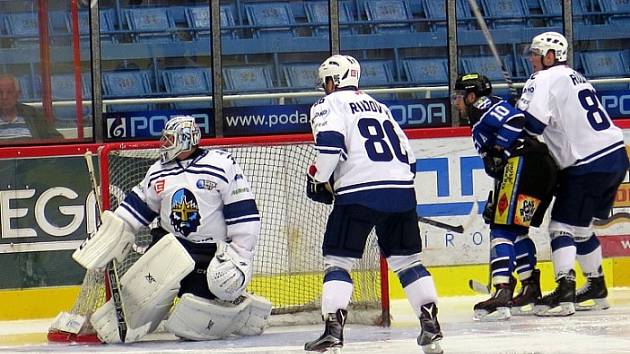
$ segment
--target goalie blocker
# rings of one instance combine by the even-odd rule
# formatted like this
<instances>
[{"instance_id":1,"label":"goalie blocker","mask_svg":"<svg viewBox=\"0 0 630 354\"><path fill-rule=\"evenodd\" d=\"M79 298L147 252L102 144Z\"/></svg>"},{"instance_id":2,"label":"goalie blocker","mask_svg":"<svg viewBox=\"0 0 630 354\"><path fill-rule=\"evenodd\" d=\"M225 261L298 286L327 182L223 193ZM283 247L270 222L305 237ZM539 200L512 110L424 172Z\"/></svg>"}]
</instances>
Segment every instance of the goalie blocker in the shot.
<instances>
[{"instance_id":1,"label":"goalie blocker","mask_svg":"<svg viewBox=\"0 0 630 354\"><path fill-rule=\"evenodd\" d=\"M162 237L128 269L119 282L124 321L127 328L125 338L120 338L115 305L112 298L93 313L89 320L96 331L99 339L106 343L134 342L155 330L161 321L167 316L180 289L180 282L194 270L207 272L208 286L218 298L210 300L188 293L182 294L181 299L171 312L166 328L179 337L190 340L205 340L222 338L231 334L248 335L261 334L266 326L273 305L264 298L248 294L244 290L252 276L250 262L238 254L230 244L221 242L215 255L207 269L195 269L195 262L185 247L170 233ZM73 255L81 265L98 268L103 267L113 259L121 259L128 253L129 245L133 243L123 221L113 213L107 211L98 232L84 243ZM79 332L72 328L66 328L70 332Z\"/></svg>"}]
</instances>

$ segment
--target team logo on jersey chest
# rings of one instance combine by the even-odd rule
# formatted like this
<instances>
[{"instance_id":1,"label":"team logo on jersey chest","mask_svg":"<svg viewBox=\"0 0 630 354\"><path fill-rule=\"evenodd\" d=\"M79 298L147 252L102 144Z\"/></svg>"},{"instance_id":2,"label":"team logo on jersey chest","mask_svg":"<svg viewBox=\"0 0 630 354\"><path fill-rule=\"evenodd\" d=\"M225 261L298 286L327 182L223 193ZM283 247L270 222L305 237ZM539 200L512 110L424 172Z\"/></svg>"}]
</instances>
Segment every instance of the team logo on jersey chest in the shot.
<instances>
[{"instance_id":1,"label":"team logo on jersey chest","mask_svg":"<svg viewBox=\"0 0 630 354\"><path fill-rule=\"evenodd\" d=\"M198 203L193 193L183 187L175 192L171 200L171 206L170 221L175 230L185 236L187 236L191 233L197 231L201 221L201 217L199 211Z\"/></svg>"},{"instance_id":2,"label":"team logo on jersey chest","mask_svg":"<svg viewBox=\"0 0 630 354\"><path fill-rule=\"evenodd\" d=\"M204 189L210 191L216 188L217 184L217 183L212 181L203 179L199 179L196 183L197 188L202 189Z\"/></svg>"}]
</instances>

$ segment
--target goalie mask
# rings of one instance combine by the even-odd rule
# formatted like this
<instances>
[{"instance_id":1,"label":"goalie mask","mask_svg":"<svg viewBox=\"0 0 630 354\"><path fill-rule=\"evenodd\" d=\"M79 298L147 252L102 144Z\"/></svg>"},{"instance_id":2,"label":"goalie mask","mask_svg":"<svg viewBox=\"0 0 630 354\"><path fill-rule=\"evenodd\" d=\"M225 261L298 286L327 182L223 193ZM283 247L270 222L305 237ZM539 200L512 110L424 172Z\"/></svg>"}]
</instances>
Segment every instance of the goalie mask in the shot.
<instances>
[{"instance_id":1,"label":"goalie mask","mask_svg":"<svg viewBox=\"0 0 630 354\"><path fill-rule=\"evenodd\" d=\"M557 32L546 32L534 37L531 44L528 49L528 54L539 56L545 56L549 50L554 50L555 56L557 62L566 62L568 50L568 43L565 37L561 34Z\"/></svg>"},{"instance_id":2,"label":"goalie mask","mask_svg":"<svg viewBox=\"0 0 630 354\"><path fill-rule=\"evenodd\" d=\"M331 78L335 86L339 88L350 87L359 88L360 71L361 71L358 61L353 57L345 55L333 55L324 61L320 66L318 70L318 74L319 80L318 85L320 88L325 86L327 78Z\"/></svg>"},{"instance_id":3,"label":"goalie mask","mask_svg":"<svg viewBox=\"0 0 630 354\"><path fill-rule=\"evenodd\" d=\"M199 144L201 137L201 132L193 117L189 116L177 116L167 122L162 134L160 142L160 155L161 163L165 164L172 161L182 153L194 150Z\"/></svg>"}]
</instances>

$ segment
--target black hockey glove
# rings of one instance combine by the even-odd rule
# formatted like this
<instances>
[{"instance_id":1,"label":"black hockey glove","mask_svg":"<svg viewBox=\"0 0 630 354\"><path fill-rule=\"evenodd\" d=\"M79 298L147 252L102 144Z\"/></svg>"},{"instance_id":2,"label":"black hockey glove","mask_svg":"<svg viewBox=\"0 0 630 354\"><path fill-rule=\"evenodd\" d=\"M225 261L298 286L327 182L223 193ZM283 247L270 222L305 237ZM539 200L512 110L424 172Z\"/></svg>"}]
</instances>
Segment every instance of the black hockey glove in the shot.
<instances>
[{"instance_id":1,"label":"black hockey glove","mask_svg":"<svg viewBox=\"0 0 630 354\"><path fill-rule=\"evenodd\" d=\"M488 197L482 216L486 224L492 224L494 221L495 208L495 204L493 196L493 191L490 191Z\"/></svg>"},{"instance_id":2,"label":"black hockey glove","mask_svg":"<svg viewBox=\"0 0 630 354\"><path fill-rule=\"evenodd\" d=\"M327 204L332 204L333 200L333 193L327 187L327 183L317 182L314 177L316 170L315 166L311 165L307 174L306 194L308 198L316 202Z\"/></svg>"},{"instance_id":3,"label":"black hockey glove","mask_svg":"<svg viewBox=\"0 0 630 354\"><path fill-rule=\"evenodd\" d=\"M505 161L500 157L496 156L493 156L487 152L482 155L482 159L486 173L491 177L499 180L503 178L503 170L505 165Z\"/></svg>"}]
</instances>

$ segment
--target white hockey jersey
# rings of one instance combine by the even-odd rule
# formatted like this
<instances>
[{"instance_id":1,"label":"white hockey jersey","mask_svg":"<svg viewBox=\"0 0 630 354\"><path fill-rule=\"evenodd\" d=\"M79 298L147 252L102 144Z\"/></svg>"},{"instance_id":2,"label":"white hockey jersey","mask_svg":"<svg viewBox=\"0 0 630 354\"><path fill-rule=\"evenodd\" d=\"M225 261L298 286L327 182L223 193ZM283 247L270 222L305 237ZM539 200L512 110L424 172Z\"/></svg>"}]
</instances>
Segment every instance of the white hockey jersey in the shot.
<instances>
[{"instance_id":1,"label":"white hockey jersey","mask_svg":"<svg viewBox=\"0 0 630 354\"><path fill-rule=\"evenodd\" d=\"M533 134L542 134L551 153L561 169L570 168L576 173L599 172L622 169L625 152L622 132L612 121L597 97L593 86L579 73L567 66L559 65L533 74L526 83L517 107L526 113L527 121L524 129Z\"/></svg>"},{"instance_id":2,"label":"white hockey jersey","mask_svg":"<svg viewBox=\"0 0 630 354\"><path fill-rule=\"evenodd\" d=\"M312 132L315 139L315 147L318 153L315 164L317 168L315 179L322 182L332 180L336 204L358 204L386 212L398 212L410 210L416 207L414 186L415 166L415 159L407 137L393 118L388 108L361 91L347 90L339 90L326 96L313 105L310 112Z\"/></svg>"},{"instance_id":3,"label":"white hockey jersey","mask_svg":"<svg viewBox=\"0 0 630 354\"><path fill-rule=\"evenodd\" d=\"M232 241L242 255L251 258L260 231L260 217L251 188L240 167L228 152L221 150L212 150L198 149L190 158L182 161L175 161L162 165L158 159L148 170L143 181L130 192L115 212L132 226L137 231L143 226L148 226L157 216L159 224L162 228L178 237L197 243L213 243L219 240Z\"/></svg>"}]
</instances>

